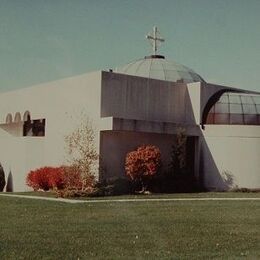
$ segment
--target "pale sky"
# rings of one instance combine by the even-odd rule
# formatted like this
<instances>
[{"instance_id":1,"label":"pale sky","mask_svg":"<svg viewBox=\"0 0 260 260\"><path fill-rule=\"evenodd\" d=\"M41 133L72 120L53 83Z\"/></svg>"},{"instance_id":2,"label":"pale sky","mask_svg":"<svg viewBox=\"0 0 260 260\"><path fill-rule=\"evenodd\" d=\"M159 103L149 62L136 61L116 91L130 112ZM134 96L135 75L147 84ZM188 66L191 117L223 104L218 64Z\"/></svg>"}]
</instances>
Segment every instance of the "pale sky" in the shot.
<instances>
[{"instance_id":1,"label":"pale sky","mask_svg":"<svg viewBox=\"0 0 260 260\"><path fill-rule=\"evenodd\" d=\"M151 53L151 48L145 37L156 24L166 41L161 47L159 52L168 58L191 68L209 82L253 90L260 91L260 0L124 0L0 0L0 91L5 91L72 76L92 71L113 68L143 57Z\"/></svg>"}]
</instances>

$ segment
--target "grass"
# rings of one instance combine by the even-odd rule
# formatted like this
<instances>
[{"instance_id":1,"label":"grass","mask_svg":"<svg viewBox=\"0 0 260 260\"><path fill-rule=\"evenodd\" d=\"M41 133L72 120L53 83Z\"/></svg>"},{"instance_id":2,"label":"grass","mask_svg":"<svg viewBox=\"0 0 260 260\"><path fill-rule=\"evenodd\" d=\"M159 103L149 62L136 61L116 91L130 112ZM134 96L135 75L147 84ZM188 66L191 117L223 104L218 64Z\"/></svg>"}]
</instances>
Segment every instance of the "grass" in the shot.
<instances>
[{"instance_id":1,"label":"grass","mask_svg":"<svg viewBox=\"0 0 260 260\"><path fill-rule=\"evenodd\" d=\"M0 259L208 259L212 258L225 259L260 259L260 251L259 247L260 237L259 225L260 221L260 201L182 201L123 203L69 204L50 201L35 200L5 197L0 197L1 212L0 217Z\"/></svg>"}]
</instances>

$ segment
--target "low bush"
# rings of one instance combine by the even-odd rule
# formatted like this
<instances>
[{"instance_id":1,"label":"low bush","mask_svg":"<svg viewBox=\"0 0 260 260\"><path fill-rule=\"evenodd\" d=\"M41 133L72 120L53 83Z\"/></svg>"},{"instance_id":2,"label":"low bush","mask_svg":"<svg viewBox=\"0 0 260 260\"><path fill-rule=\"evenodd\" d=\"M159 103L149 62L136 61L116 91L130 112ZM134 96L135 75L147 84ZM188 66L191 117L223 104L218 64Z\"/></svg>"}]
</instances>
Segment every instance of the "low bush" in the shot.
<instances>
[{"instance_id":1,"label":"low bush","mask_svg":"<svg viewBox=\"0 0 260 260\"><path fill-rule=\"evenodd\" d=\"M91 196L93 189L91 188L83 189L85 190L80 189L76 189L64 188L66 189L56 190L55 191L57 196L61 198L67 198L80 197L84 197Z\"/></svg>"},{"instance_id":2,"label":"low bush","mask_svg":"<svg viewBox=\"0 0 260 260\"><path fill-rule=\"evenodd\" d=\"M64 167L43 167L38 169L30 171L27 176L26 180L26 184L30 187L32 187L35 191L40 190L49 191L47 190L54 189L63 189L64 187Z\"/></svg>"},{"instance_id":3,"label":"low bush","mask_svg":"<svg viewBox=\"0 0 260 260\"><path fill-rule=\"evenodd\" d=\"M95 178L93 175L87 174L81 174L81 170L75 165L74 166L66 167L64 168L63 183L63 189L57 190L57 193L58 197L83 197L87 196L93 192L95 184Z\"/></svg>"},{"instance_id":4,"label":"low bush","mask_svg":"<svg viewBox=\"0 0 260 260\"><path fill-rule=\"evenodd\" d=\"M241 187L243 188L237 188L237 187L230 190L232 192L236 192L251 193L259 193L260 191L260 189L256 188L255 189L245 188Z\"/></svg>"},{"instance_id":5,"label":"low bush","mask_svg":"<svg viewBox=\"0 0 260 260\"><path fill-rule=\"evenodd\" d=\"M122 178L115 178L111 179L105 180L96 184L94 190L93 188L93 192L88 196L98 197L99 196L113 196L120 195L131 194L135 191L134 190L132 183L128 179Z\"/></svg>"}]
</instances>

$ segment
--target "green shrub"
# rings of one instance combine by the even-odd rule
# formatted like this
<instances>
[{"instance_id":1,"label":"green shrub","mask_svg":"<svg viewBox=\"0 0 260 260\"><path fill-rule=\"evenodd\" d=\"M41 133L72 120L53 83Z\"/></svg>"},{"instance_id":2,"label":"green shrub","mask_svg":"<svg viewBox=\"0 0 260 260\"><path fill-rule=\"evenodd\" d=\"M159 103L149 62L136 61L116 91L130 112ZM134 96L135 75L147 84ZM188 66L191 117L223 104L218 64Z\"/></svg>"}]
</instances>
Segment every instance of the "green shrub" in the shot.
<instances>
[{"instance_id":1,"label":"green shrub","mask_svg":"<svg viewBox=\"0 0 260 260\"><path fill-rule=\"evenodd\" d=\"M251 193L256 193L260 192L260 189L258 188L253 189L241 187L242 188L237 188L236 186L236 188L229 190L232 192L236 192Z\"/></svg>"},{"instance_id":2,"label":"green shrub","mask_svg":"<svg viewBox=\"0 0 260 260\"><path fill-rule=\"evenodd\" d=\"M132 182L127 179L121 178L112 178L114 179L105 180L96 184L94 190L89 196L97 197L100 196L112 196L129 194L133 193L133 187L131 183Z\"/></svg>"},{"instance_id":3,"label":"green shrub","mask_svg":"<svg viewBox=\"0 0 260 260\"><path fill-rule=\"evenodd\" d=\"M72 189L67 188L65 189L58 190L58 189L55 190L57 197L64 198L71 198L82 197L86 197L90 196L90 195L93 191L93 189L83 189L85 190L76 189L72 188Z\"/></svg>"}]
</instances>

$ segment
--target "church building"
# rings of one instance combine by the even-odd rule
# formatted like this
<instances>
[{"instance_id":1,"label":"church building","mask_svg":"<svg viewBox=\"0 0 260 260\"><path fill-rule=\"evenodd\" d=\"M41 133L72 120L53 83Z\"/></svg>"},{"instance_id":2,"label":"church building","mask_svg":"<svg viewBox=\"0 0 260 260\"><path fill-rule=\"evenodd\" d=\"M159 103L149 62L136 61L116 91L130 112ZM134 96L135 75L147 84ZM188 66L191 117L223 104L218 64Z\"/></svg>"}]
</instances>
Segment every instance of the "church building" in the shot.
<instances>
[{"instance_id":1,"label":"church building","mask_svg":"<svg viewBox=\"0 0 260 260\"><path fill-rule=\"evenodd\" d=\"M154 27L153 32L147 36L153 46L153 54L109 71L98 71L12 91L0 93L0 162L3 167L12 191L24 191L29 190L25 183L27 173L31 170L45 166L59 166L65 164L64 136L72 130L77 124L78 115L83 111L91 121L95 132L95 148L102 159L100 162L102 170L97 175L98 179L118 178L125 178L124 162L126 154L142 144L155 145L160 148L162 155L162 164L166 167L169 163L171 150L179 129L185 129L189 146L188 152L189 164L192 171L199 183L209 190L228 190L236 187L253 189L260 188L260 93L239 88L212 84L207 82L198 74L191 69L168 59L157 53L159 43L165 41L159 36L158 29Z\"/></svg>"}]
</instances>

